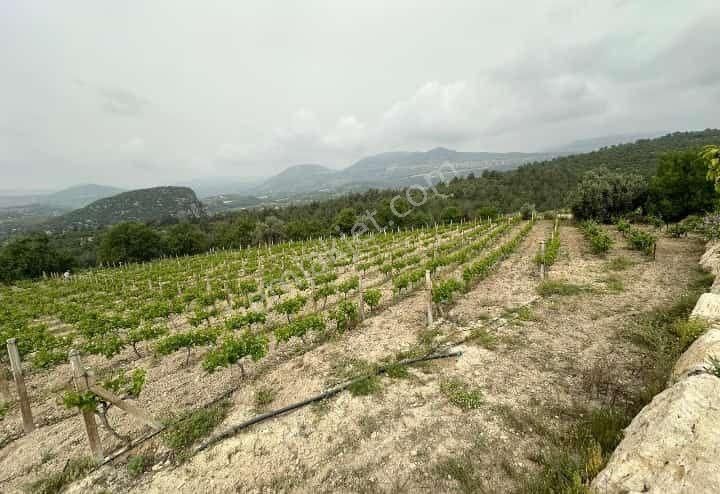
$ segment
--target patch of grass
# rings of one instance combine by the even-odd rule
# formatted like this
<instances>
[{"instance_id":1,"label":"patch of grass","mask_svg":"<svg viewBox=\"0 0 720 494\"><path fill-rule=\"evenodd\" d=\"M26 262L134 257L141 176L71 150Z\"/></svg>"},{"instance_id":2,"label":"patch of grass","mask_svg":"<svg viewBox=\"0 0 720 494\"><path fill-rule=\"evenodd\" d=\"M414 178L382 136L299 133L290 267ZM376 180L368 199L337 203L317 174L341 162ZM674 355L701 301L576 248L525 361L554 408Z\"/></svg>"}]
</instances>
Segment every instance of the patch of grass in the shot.
<instances>
[{"instance_id":1,"label":"patch of grass","mask_svg":"<svg viewBox=\"0 0 720 494\"><path fill-rule=\"evenodd\" d=\"M625 291L624 281L617 276L608 276L601 281L606 285L607 290L612 293L620 293Z\"/></svg>"},{"instance_id":2,"label":"patch of grass","mask_svg":"<svg viewBox=\"0 0 720 494\"><path fill-rule=\"evenodd\" d=\"M577 295L590 290L586 286L574 284L565 281L555 280L547 280L540 284L537 290L539 295L543 297L547 297L555 295L562 296L570 296Z\"/></svg>"},{"instance_id":3,"label":"patch of grass","mask_svg":"<svg viewBox=\"0 0 720 494\"><path fill-rule=\"evenodd\" d=\"M259 410L263 410L275 400L277 393L275 389L268 387L263 387L256 390L254 398L255 407Z\"/></svg>"},{"instance_id":4,"label":"patch of grass","mask_svg":"<svg viewBox=\"0 0 720 494\"><path fill-rule=\"evenodd\" d=\"M440 391L448 400L452 404L466 411L479 408L483 403L483 396L480 390L473 389L466 383L457 378L443 380L440 384Z\"/></svg>"},{"instance_id":5,"label":"patch of grass","mask_svg":"<svg viewBox=\"0 0 720 494\"><path fill-rule=\"evenodd\" d=\"M549 438L548 445L536 459L541 469L526 474L519 492L530 494L545 494L558 493L585 494L590 492L588 485L604 466L615 448L622 438L622 431L636 414L659 392L664 389L673 366L678 357L700 330L696 321L686 321L698 298L711 282L700 273L689 285L689 291L672 304L646 313L635 319L630 329L621 335L636 344L641 356L635 369L631 369L633 380L632 388L618 380L614 383L604 383L622 390L622 400L611 398L608 405L583 414L577 418L571 434L558 435L554 438ZM599 379L592 377L590 385L598 384ZM720 375L720 360L716 369ZM617 397L618 393L612 392L613 397Z\"/></svg>"},{"instance_id":6,"label":"patch of grass","mask_svg":"<svg viewBox=\"0 0 720 494\"><path fill-rule=\"evenodd\" d=\"M689 288L692 291L705 291L710 288L711 288L715 280L715 274L706 271L700 267L697 267L697 272L696 270L695 276L690 285Z\"/></svg>"},{"instance_id":7,"label":"patch of grass","mask_svg":"<svg viewBox=\"0 0 720 494\"><path fill-rule=\"evenodd\" d=\"M557 493L590 494L589 483L604 467L611 454L622 438L622 431L629 423L632 417L617 408L600 408L586 414L575 426L571 434L565 436L560 443L540 454L537 459L541 465L541 470L526 476L519 491L528 494L553 494Z\"/></svg>"},{"instance_id":8,"label":"patch of grass","mask_svg":"<svg viewBox=\"0 0 720 494\"><path fill-rule=\"evenodd\" d=\"M408 378L410 375L407 366L394 363L395 364L390 364L385 367L385 374L389 377L395 379L401 379Z\"/></svg>"},{"instance_id":9,"label":"patch of grass","mask_svg":"<svg viewBox=\"0 0 720 494\"><path fill-rule=\"evenodd\" d=\"M605 266L606 271L616 271L614 272L624 271L635 265L635 262L628 258L624 256L620 256L610 260Z\"/></svg>"},{"instance_id":10,"label":"patch of grass","mask_svg":"<svg viewBox=\"0 0 720 494\"><path fill-rule=\"evenodd\" d=\"M426 329L419 332L417 337L418 341L418 345L427 349L430 349L436 346L437 342L435 341L437 336L441 335L440 330L435 328L429 328L431 329Z\"/></svg>"},{"instance_id":11,"label":"patch of grass","mask_svg":"<svg viewBox=\"0 0 720 494\"><path fill-rule=\"evenodd\" d=\"M679 343L683 351L689 347L692 343L708 329L708 323L701 319L691 319L689 320L680 320L675 322L672 326L672 331L679 339Z\"/></svg>"},{"instance_id":12,"label":"patch of grass","mask_svg":"<svg viewBox=\"0 0 720 494\"><path fill-rule=\"evenodd\" d=\"M3 420L8 412L10 407L10 403L8 402L0 402L0 420Z\"/></svg>"},{"instance_id":13,"label":"patch of grass","mask_svg":"<svg viewBox=\"0 0 720 494\"><path fill-rule=\"evenodd\" d=\"M143 473L147 471L154 462L153 458L143 455L135 455L129 457L127 465L127 469L128 473L132 478L136 478L140 477Z\"/></svg>"},{"instance_id":14,"label":"patch of grass","mask_svg":"<svg viewBox=\"0 0 720 494\"><path fill-rule=\"evenodd\" d=\"M27 492L35 494L54 494L59 493L69 484L84 477L95 465L94 459L87 457L80 457L76 458L70 458L62 471L45 476L27 485Z\"/></svg>"},{"instance_id":15,"label":"patch of grass","mask_svg":"<svg viewBox=\"0 0 720 494\"><path fill-rule=\"evenodd\" d=\"M499 492L486 484L484 476L486 470L481 461L488 456L486 440L482 430L473 429L469 435L471 444L466 450L440 459L433 467L431 471L435 485L427 491L438 492L448 492L448 481L455 482L459 491L465 493L480 494Z\"/></svg>"},{"instance_id":16,"label":"patch of grass","mask_svg":"<svg viewBox=\"0 0 720 494\"><path fill-rule=\"evenodd\" d=\"M344 358L334 363L330 371L332 378L329 383L332 385L352 379L362 375L374 374L376 371L376 366L363 359L355 358Z\"/></svg>"},{"instance_id":17,"label":"patch of grass","mask_svg":"<svg viewBox=\"0 0 720 494\"><path fill-rule=\"evenodd\" d=\"M172 422L169 427L163 434L163 440L166 446L172 450L177 460L184 461L189 453L191 447L200 440L210 435L215 428L224 420L231 406L229 401L225 400L207 408L203 408L188 413L181 416Z\"/></svg>"},{"instance_id":18,"label":"patch of grass","mask_svg":"<svg viewBox=\"0 0 720 494\"><path fill-rule=\"evenodd\" d=\"M354 382L347 388L353 396L365 396L379 393L382 389L382 385L379 377L375 376L370 376Z\"/></svg>"},{"instance_id":19,"label":"patch of grass","mask_svg":"<svg viewBox=\"0 0 720 494\"><path fill-rule=\"evenodd\" d=\"M448 457L437 463L433 469L435 475L444 481L450 479L456 482L460 492L469 494L474 493L485 493L489 491L482 476L482 471L477 468L472 455L466 453L456 457Z\"/></svg>"},{"instance_id":20,"label":"patch of grass","mask_svg":"<svg viewBox=\"0 0 720 494\"><path fill-rule=\"evenodd\" d=\"M537 413L530 413L518 408L514 408L508 405L501 404L493 406L493 409L503 420L508 426L517 431L528 433L533 432L545 436L550 435L550 431L541 420Z\"/></svg>"},{"instance_id":21,"label":"patch of grass","mask_svg":"<svg viewBox=\"0 0 720 494\"><path fill-rule=\"evenodd\" d=\"M475 343L480 346L489 350L495 350L497 347L497 338L493 334L489 332L484 327L480 327L472 330L469 337L469 341Z\"/></svg>"}]
</instances>

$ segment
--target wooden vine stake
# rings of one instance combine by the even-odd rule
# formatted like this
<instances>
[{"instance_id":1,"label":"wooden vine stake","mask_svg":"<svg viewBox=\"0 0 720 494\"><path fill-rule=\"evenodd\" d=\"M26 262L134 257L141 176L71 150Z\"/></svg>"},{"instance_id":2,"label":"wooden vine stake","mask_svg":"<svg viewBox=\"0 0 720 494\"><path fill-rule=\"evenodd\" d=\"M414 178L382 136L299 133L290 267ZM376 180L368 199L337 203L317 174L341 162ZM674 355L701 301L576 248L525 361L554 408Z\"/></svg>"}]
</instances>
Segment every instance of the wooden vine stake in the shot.
<instances>
[{"instance_id":1,"label":"wooden vine stake","mask_svg":"<svg viewBox=\"0 0 720 494\"><path fill-rule=\"evenodd\" d=\"M90 410L81 410L90 447L94 457L99 461L103 460L104 456L98 433L97 426L95 419L94 412ZM84 392L89 390L89 380L86 371L82 365L78 350L72 349L69 353L69 358L73 373L74 386L77 392Z\"/></svg>"},{"instance_id":2,"label":"wooden vine stake","mask_svg":"<svg viewBox=\"0 0 720 494\"><path fill-rule=\"evenodd\" d=\"M540 275L541 281L545 279L546 270L545 263L545 241L541 239L540 244L540 254L541 258L540 267Z\"/></svg>"},{"instance_id":3,"label":"wooden vine stake","mask_svg":"<svg viewBox=\"0 0 720 494\"><path fill-rule=\"evenodd\" d=\"M426 269L425 274L427 297L427 321L428 327L433 327L433 319L432 296L432 281L430 271Z\"/></svg>"},{"instance_id":4,"label":"wooden vine stake","mask_svg":"<svg viewBox=\"0 0 720 494\"><path fill-rule=\"evenodd\" d=\"M363 277L361 272L358 276L358 298L359 318L361 322L365 319L364 303L363 296Z\"/></svg>"},{"instance_id":5,"label":"wooden vine stake","mask_svg":"<svg viewBox=\"0 0 720 494\"><path fill-rule=\"evenodd\" d=\"M23 426L25 433L31 433L35 428L22 370L22 366L15 338L7 339L7 347L13 376L18 394L23 422Z\"/></svg>"},{"instance_id":6,"label":"wooden vine stake","mask_svg":"<svg viewBox=\"0 0 720 494\"><path fill-rule=\"evenodd\" d=\"M4 366L0 366L0 399L3 402L8 402L11 400L9 384L7 380L6 368Z\"/></svg>"}]
</instances>

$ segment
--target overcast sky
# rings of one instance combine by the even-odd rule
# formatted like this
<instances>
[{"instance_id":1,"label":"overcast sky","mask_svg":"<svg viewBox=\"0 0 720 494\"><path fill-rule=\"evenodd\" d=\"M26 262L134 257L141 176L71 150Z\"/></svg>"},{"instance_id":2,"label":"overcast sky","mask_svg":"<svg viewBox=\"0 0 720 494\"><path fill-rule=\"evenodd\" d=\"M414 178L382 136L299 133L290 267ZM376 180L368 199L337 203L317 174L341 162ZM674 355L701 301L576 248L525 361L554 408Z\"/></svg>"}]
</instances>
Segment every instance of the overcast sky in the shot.
<instances>
[{"instance_id":1,"label":"overcast sky","mask_svg":"<svg viewBox=\"0 0 720 494\"><path fill-rule=\"evenodd\" d=\"M716 0L570 0L316 1L46 0L0 0L0 188L56 188L90 182L129 187L175 183L198 176L265 176L297 163L318 163L334 167L346 166L364 155L391 150L423 150L438 146L470 151L541 151L581 138L628 133L720 127L720 2Z\"/></svg>"}]
</instances>

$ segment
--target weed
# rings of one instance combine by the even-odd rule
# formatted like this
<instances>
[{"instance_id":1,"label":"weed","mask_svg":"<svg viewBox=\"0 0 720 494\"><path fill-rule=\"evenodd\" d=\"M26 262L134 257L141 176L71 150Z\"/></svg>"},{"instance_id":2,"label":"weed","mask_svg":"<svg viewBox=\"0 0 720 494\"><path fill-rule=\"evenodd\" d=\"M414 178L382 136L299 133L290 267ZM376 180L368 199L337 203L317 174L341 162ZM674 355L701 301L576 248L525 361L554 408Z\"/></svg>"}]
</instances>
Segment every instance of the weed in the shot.
<instances>
[{"instance_id":1,"label":"weed","mask_svg":"<svg viewBox=\"0 0 720 494\"><path fill-rule=\"evenodd\" d=\"M615 276L609 276L601 281L606 285L607 290L611 293L619 293L624 291L625 287L623 281L619 277Z\"/></svg>"},{"instance_id":2,"label":"weed","mask_svg":"<svg viewBox=\"0 0 720 494\"><path fill-rule=\"evenodd\" d=\"M696 319L694 318L689 320L680 320L675 322L672 326L672 331L680 339L680 344L683 350L687 349L694 341L708 329L708 325L707 322L701 319Z\"/></svg>"},{"instance_id":3,"label":"weed","mask_svg":"<svg viewBox=\"0 0 720 494\"><path fill-rule=\"evenodd\" d=\"M632 260L624 256L620 256L611 260L606 264L605 269L609 271L624 271L631 267L635 264Z\"/></svg>"},{"instance_id":4,"label":"weed","mask_svg":"<svg viewBox=\"0 0 720 494\"><path fill-rule=\"evenodd\" d=\"M448 457L436 464L434 468L434 472L440 479L452 479L457 483L461 492L466 493L482 493L489 492L482 477L481 470L477 469L473 460L472 455L466 453L457 457Z\"/></svg>"},{"instance_id":5,"label":"weed","mask_svg":"<svg viewBox=\"0 0 720 494\"><path fill-rule=\"evenodd\" d=\"M8 402L0 402L0 420L3 420L8 412L10 407L10 403Z\"/></svg>"},{"instance_id":6,"label":"weed","mask_svg":"<svg viewBox=\"0 0 720 494\"><path fill-rule=\"evenodd\" d=\"M332 378L328 384L333 385L364 375L376 374L376 366L365 360L356 358L344 358L334 363L331 369Z\"/></svg>"},{"instance_id":7,"label":"weed","mask_svg":"<svg viewBox=\"0 0 720 494\"><path fill-rule=\"evenodd\" d=\"M483 399L481 391L472 389L468 384L456 378L443 380L440 384L440 391L448 400L452 404L464 410L478 409L483 403Z\"/></svg>"},{"instance_id":8,"label":"weed","mask_svg":"<svg viewBox=\"0 0 720 494\"><path fill-rule=\"evenodd\" d=\"M469 337L469 341L475 342L480 346L489 350L493 350L497 348L497 338L483 327L479 327L472 330Z\"/></svg>"},{"instance_id":9,"label":"weed","mask_svg":"<svg viewBox=\"0 0 720 494\"><path fill-rule=\"evenodd\" d=\"M385 367L385 373L388 377L396 379L408 378L410 374L409 373L407 366L396 363L390 364Z\"/></svg>"},{"instance_id":10,"label":"weed","mask_svg":"<svg viewBox=\"0 0 720 494\"><path fill-rule=\"evenodd\" d=\"M275 400L277 393L275 389L268 387L263 387L257 390L256 390L254 398L255 406L257 409L261 410L265 408Z\"/></svg>"},{"instance_id":11,"label":"weed","mask_svg":"<svg viewBox=\"0 0 720 494\"><path fill-rule=\"evenodd\" d=\"M588 290L588 287L563 281L548 280L541 283L537 290L539 294L544 297L547 297L555 295L564 296L569 296L578 295Z\"/></svg>"},{"instance_id":12,"label":"weed","mask_svg":"<svg viewBox=\"0 0 720 494\"><path fill-rule=\"evenodd\" d=\"M379 393L382 388L381 380L376 376L368 376L352 383L348 388L353 396L364 396Z\"/></svg>"},{"instance_id":13,"label":"weed","mask_svg":"<svg viewBox=\"0 0 720 494\"><path fill-rule=\"evenodd\" d=\"M87 457L80 457L76 458L71 458L66 464L64 468L61 472L53 473L39 479L31 483L27 487L27 491L36 494L53 494L60 493L65 486L85 476L95 465L94 459Z\"/></svg>"},{"instance_id":14,"label":"weed","mask_svg":"<svg viewBox=\"0 0 720 494\"><path fill-rule=\"evenodd\" d=\"M152 458L142 455L136 455L130 457L127 464L127 469L128 473L132 478L136 478L140 476L150 467L153 462Z\"/></svg>"},{"instance_id":15,"label":"weed","mask_svg":"<svg viewBox=\"0 0 720 494\"><path fill-rule=\"evenodd\" d=\"M207 408L202 408L185 414L171 423L166 431L163 435L163 441L174 453L177 459L181 461L187 458L190 449L195 443L211 434L214 429L223 421L229 410L231 404L227 401L223 401Z\"/></svg>"}]
</instances>

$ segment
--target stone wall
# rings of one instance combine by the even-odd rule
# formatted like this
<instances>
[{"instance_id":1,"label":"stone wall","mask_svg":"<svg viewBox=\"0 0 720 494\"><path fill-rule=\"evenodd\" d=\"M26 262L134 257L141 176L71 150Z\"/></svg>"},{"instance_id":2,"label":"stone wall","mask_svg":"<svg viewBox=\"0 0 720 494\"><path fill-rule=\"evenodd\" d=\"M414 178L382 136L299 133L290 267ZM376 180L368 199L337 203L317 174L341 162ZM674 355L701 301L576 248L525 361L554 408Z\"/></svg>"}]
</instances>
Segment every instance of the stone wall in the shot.
<instances>
[{"instance_id":1,"label":"stone wall","mask_svg":"<svg viewBox=\"0 0 720 494\"><path fill-rule=\"evenodd\" d=\"M716 275L716 280L710 292L702 295L698 301L691 316L707 320L711 328L693 343L679 359L674 368L667 388L642 409L625 431L624 438L611 457L606 467L592 482L593 491L600 493L694 493L720 493L720 379L707 372L709 356L720 357L720 243L710 243L701 260L702 267Z\"/></svg>"}]
</instances>

